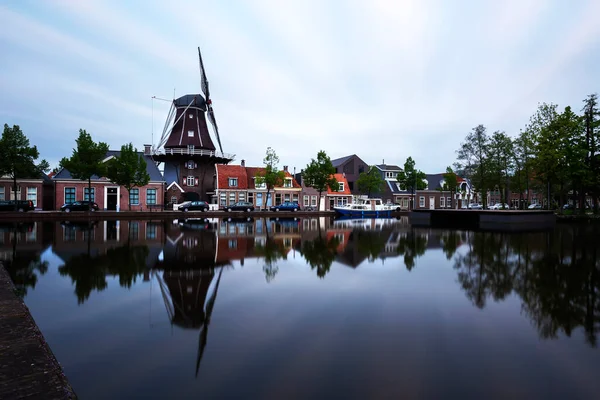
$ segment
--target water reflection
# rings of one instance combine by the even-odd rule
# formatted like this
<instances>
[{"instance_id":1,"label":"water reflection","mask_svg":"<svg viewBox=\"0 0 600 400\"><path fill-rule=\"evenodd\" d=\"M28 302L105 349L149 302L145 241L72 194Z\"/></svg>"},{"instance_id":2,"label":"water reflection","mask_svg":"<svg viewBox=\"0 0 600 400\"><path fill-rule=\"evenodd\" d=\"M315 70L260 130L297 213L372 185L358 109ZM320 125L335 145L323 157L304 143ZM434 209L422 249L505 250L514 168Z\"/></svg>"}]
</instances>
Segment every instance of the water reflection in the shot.
<instances>
[{"instance_id":1,"label":"water reflection","mask_svg":"<svg viewBox=\"0 0 600 400\"><path fill-rule=\"evenodd\" d=\"M437 230L411 227L406 219L332 220L325 218L245 218L209 219L203 218L169 221L129 221L4 223L0 225L0 256L21 294L26 295L49 269L41 254L49 250L60 259L58 274L71 280L78 305L83 305L94 293L106 290L109 278L115 278L121 287L130 288L140 280L158 282L165 309L172 324L188 329L199 330L198 365L206 346L209 325L224 269L242 268L249 259L261 265L266 282L273 284L281 270L286 267L291 253L300 257L318 279L325 279L334 267L355 269L368 264L392 266L412 271L419 268L419 260L428 252L441 251L455 272L457 283L473 306L483 310L490 300L501 303L510 295L518 295L522 314L527 316L543 339L558 338L562 332L569 337L578 327L584 330L587 343L595 347L600 324L599 263L595 240L600 232L597 225L558 226L554 231L523 234Z\"/></svg>"}]
</instances>

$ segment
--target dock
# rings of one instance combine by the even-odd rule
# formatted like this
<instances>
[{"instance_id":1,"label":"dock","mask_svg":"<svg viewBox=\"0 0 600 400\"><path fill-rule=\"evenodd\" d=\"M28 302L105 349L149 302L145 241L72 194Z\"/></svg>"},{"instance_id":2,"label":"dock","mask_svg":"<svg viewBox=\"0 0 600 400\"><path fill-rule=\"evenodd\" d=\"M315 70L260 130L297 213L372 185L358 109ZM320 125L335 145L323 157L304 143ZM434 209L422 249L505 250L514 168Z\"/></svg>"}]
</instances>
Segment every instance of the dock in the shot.
<instances>
[{"instance_id":1,"label":"dock","mask_svg":"<svg viewBox=\"0 0 600 400\"><path fill-rule=\"evenodd\" d=\"M60 365L53 354L23 301L16 294L16 290L6 270L0 260L0 399L76 399L76 395L67 380Z\"/></svg>"}]
</instances>

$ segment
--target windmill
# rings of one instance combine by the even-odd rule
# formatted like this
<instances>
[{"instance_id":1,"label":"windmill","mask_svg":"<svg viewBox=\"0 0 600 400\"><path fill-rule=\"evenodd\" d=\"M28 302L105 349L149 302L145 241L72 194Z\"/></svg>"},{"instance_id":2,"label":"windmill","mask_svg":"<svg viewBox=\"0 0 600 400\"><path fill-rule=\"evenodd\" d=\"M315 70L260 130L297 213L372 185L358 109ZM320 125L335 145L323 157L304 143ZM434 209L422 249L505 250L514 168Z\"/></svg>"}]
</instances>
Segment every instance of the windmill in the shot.
<instances>
[{"instance_id":1,"label":"windmill","mask_svg":"<svg viewBox=\"0 0 600 400\"><path fill-rule=\"evenodd\" d=\"M155 161L164 163L164 176L167 186L165 203L178 203L184 200L205 200L210 202L214 193L214 187L213 178L215 170L215 164L227 164L234 159L236 155L224 153L211 99L209 85L199 47L198 52L202 93L187 94L172 100L171 104L161 136L153 155ZM208 128L207 117L211 124L218 148L217 150Z\"/></svg>"}]
</instances>

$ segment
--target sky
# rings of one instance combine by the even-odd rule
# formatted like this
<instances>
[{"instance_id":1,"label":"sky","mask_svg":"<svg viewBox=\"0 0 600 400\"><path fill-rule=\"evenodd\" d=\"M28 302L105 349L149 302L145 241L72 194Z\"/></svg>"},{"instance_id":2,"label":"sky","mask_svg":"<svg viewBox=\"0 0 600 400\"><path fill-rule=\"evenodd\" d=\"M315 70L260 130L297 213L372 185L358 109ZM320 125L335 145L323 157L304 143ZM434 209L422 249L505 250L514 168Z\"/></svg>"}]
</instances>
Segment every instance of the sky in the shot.
<instances>
[{"instance_id":1,"label":"sky","mask_svg":"<svg viewBox=\"0 0 600 400\"><path fill-rule=\"evenodd\" d=\"M80 128L87 130L96 141L106 141L113 150L131 141L140 151L145 143L158 143L171 104L151 97L170 99L189 93L201 93L197 49L200 45L224 152L236 154L234 164L246 159L246 165L261 166L268 145L276 151L282 165L301 170L323 149L333 159L357 153L368 164L402 164L411 155L418 169L437 174L456 161L456 150L472 128L483 123L490 133L499 129L514 137L525 126L540 101L581 109L584 97L600 90L600 0L506 0L502 1L436 0L312 0L184 1L6 0L0 3L0 122L19 126L53 167L61 157L70 155Z\"/></svg>"}]
</instances>

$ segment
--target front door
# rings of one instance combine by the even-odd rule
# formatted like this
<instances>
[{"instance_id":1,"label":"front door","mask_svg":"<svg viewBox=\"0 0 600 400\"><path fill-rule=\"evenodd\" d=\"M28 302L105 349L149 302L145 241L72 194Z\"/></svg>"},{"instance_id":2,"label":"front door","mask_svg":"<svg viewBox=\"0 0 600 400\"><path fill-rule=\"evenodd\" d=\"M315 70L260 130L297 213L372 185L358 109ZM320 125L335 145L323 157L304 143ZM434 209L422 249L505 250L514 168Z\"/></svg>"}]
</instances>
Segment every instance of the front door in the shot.
<instances>
[{"instance_id":1,"label":"front door","mask_svg":"<svg viewBox=\"0 0 600 400\"><path fill-rule=\"evenodd\" d=\"M106 207L107 210L116 210L117 208L117 188L106 188L107 193L106 196L107 196Z\"/></svg>"},{"instance_id":2,"label":"front door","mask_svg":"<svg viewBox=\"0 0 600 400\"><path fill-rule=\"evenodd\" d=\"M431 209L435 209L435 197L431 196L429 199L429 208Z\"/></svg>"},{"instance_id":3,"label":"front door","mask_svg":"<svg viewBox=\"0 0 600 400\"><path fill-rule=\"evenodd\" d=\"M330 200L330 206L329 210L333 210L335 206L335 201L332 197Z\"/></svg>"}]
</instances>

